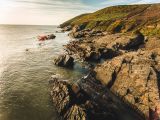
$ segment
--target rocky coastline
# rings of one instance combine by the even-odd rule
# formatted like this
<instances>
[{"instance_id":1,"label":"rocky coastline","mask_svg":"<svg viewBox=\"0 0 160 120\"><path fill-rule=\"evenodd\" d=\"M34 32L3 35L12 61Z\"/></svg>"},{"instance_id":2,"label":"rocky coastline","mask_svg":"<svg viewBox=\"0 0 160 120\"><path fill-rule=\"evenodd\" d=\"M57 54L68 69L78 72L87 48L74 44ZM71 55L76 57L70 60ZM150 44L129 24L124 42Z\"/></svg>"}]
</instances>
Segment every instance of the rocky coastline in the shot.
<instances>
[{"instance_id":1,"label":"rocky coastline","mask_svg":"<svg viewBox=\"0 0 160 120\"><path fill-rule=\"evenodd\" d=\"M92 66L88 75L74 82L66 81L62 79L56 77L52 77L50 81L51 97L52 95L53 102L56 107L58 112L64 120L133 120L155 120L159 120L160 118L160 50L160 38L156 36L147 36L138 30L133 32L115 33L109 33L109 32L92 29L85 29L85 23L80 25L74 25L60 26L62 29L62 31L70 31L69 36L75 39L75 40L64 46L67 54L60 56L54 60L55 65L72 68L74 64L74 60L77 59L87 62ZM127 112L125 108L129 108ZM132 118L128 118L128 116L132 116Z\"/></svg>"},{"instance_id":2,"label":"rocky coastline","mask_svg":"<svg viewBox=\"0 0 160 120\"><path fill-rule=\"evenodd\" d=\"M113 99L108 92L109 91L118 96L119 99L124 102L124 104L130 107L135 113L139 114L139 116L137 115L136 119L140 119L153 120L155 114L159 115L158 111L160 106L159 95L159 71L158 73L160 67L158 63L160 58L159 48L149 47L151 45L150 43L154 38L146 38L138 31L133 34L108 34L98 37L89 38L84 38L80 40L73 41L68 44L64 46L67 53L66 57L62 57L62 59L58 59L55 64L61 66L66 67L73 66L74 58L77 59L78 58L88 62L94 62L98 63L91 71L92 76L88 75L84 80L83 78L73 84L67 82L62 81L58 81L58 78L53 78L52 83L51 93L53 101L58 109L58 112L67 120L73 119L82 120L90 120L94 118L99 119L119 120L121 116L117 116L117 110L120 114L117 103ZM58 60L61 64L56 64ZM102 59L104 62L100 62ZM116 114L117 118L114 118ZM71 57L68 56L75 56Z\"/></svg>"}]
</instances>

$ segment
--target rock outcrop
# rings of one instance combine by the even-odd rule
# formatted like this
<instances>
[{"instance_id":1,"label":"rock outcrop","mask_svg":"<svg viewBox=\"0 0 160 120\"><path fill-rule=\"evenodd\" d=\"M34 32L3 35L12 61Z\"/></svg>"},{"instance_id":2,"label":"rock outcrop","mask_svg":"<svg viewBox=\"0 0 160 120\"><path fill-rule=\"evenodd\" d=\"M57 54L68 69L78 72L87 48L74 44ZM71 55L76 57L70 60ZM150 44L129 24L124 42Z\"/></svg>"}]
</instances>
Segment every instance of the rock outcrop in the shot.
<instances>
[{"instance_id":1,"label":"rock outcrop","mask_svg":"<svg viewBox=\"0 0 160 120\"><path fill-rule=\"evenodd\" d=\"M55 39L57 37L53 34L51 34L46 37L49 39Z\"/></svg>"},{"instance_id":2,"label":"rock outcrop","mask_svg":"<svg viewBox=\"0 0 160 120\"><path fill-rule=\"evenodd\" d=\"M51 90L51 95L53 99L53 102L58 112L63 118L63 119L68 120L86 120L87 118L85 111L82 107L75 104L76 100L77 99L75 95L71 89L71 87L67 82L63 81L58 81L58 79L56 78L52 78L52 80L50 80Z\"/></svg>"},{"instance_id":3,"label":"rock outcrop","mask_svg":"<svg viewBox=\"0 0 160 120\"><path fill-rule=\"evenodd\" d=\"M72 26L70 25L65 27L61 30L63 31L61 32L70 31L72 30Z\"/></svg>"},{"instance_id":4,"label":"rock outcrop","mask_svg":"<svg viewBox=\"0 0 160 120\"><path fill-rule=\"evenodd\" d=\"M154 120L156 116L160 117L160 102L159 93L160 87L159 89L160 84L159 80L160 72L160 66L159 62L160 58L159 45L155 43L155 39L157 41L158 38L145 38L143 34L137 31L133 34L120 34L122 33L114 34L107 34L102 37L93 38L89 37L91 39L84 39L80 41L73 41L65 46L66 50L69 55L73 55L84 60L89 61L98 61L102 59L106 59L104 63L98 64L94 70L96 79L100 81L108 89L109 89L121 99L124 103L129 105L134 110L141 114L145 119ZM92 97L97 93L93 90L89 91L93 87L82 88L87 84L81 83L81 87L87 94ZM94 95L92 96L91 91ZM94 82L97 83L93 79ZM89 82L89 86L91 85ZM105 91L104 89L101 91ZM106 104L108 103L103 102Z\"/></svg>"},{"instance_id":5,"label":"rock outcrop","mask_svg":"<svg viewBox=\"0 0 160 120\"><path fill-rule=\"evenodd\" d=\"M143 118L141 117L133 111L131 110L122 103L115 98L106 88L106 87L101 84L91 75L88 75L80 80L73 84L60 80L56 78L52 78L52 80L50 80L51 91L51 95L53 99L53 102L58 111L64 120L106 120L104 119L111 120L129 120L127 119L134 120L143 120Z\"/></svg>"},{"instance_id":6,"label":"rock outcrop","mask_svg":"<svg viewBox=\"0 0 160 120\"><path fill-rule=\"evenodd\" d=\"M69 44L64 47L66 47L66 51L71 55L75 55L75 54L79 57L85 59L83 60L88 60L95 61L106 58L112 58L118 55L123 54L123 52L129 52L127 51L137 50L139 47L140 46L144 44L144 37L141 33L137 33L133 35L123 34L111 34L106 35L103 37L94 38L90 40L85 40L85 39L81 41L74 41Z\"/></svg>"},{"instance_id":7,"label":"rock outcrop","mask_svg":"<svg viewBox=\"0 0 160 120\"><path fill-rule=\"evenodd\" d=\"M76 39L81 38L87 38L97 36L102 36L105 34L101 31L91 30L90 29L78 30L74 28L73 29L69 34L69 36L73 38L78 38Z\"/></svg>"},{"instance_id":8,"label":"rock outcrop","mask_svg":"<svg viewBox=\"0 0 160 120\"><path fill-rule=\"evenodd\" d=\"M57 37L53 34L49 34L51 35L45 35L39 36L37 37L39 41L43 41L53 39L55 39Z\"/></svg>"},{"instance_id":9,"label":"rock outcrop","mask_svg":"<svg viewBox=\"0 0 160 120\"><path fill-rule=\"evenodd\" d=\"M123 100L139 112L143 114L145 116L146 120L154 120L154 114L157 114L160 118L160 111L159 84L160 66L159 62L160 58L159 48L158 50L148 51L146 51L130 52L107 61L102 64L97 66L95 69L96 74L96 78L114 93L116 94Z\"/></svg>"},{"instance_id":10,"label":"rock outcrop","mask_svg":"<svg viewBox=\"0 0 160 120\"><path fill-rule=\"evenodd\" d=\"M58 56L58 57L54 59L54 64L58 66L65 67L72 68L74 64L74 58L68 55L62 55Z\"/></svg>"},{"instance_id":11,"label":"rock outcrop","mask_svg":"<svg viewBox=\"0 0 160 120\"><path fill-rule=\"evenodd\" d=\"M86 25L84 24L80 24L82 25L76 25L72 28L72 32L75 33L83 30L84 28L85 30Z\"/></svg>"}]
</instances>

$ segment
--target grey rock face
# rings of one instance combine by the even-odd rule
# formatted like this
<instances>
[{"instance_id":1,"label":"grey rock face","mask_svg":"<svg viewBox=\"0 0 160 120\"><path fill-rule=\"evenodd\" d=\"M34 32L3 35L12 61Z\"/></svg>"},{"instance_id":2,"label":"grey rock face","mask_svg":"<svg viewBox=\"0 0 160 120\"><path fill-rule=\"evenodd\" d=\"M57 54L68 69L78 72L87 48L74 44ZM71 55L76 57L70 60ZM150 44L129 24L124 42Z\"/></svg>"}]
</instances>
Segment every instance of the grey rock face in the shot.
<instances>
[{"instance_id":1,"label":"grey rock face","mask_svg":"<svg viewBox=\"0 0 160 120\"><path fill-rule=\"evenodd\" d=\"M69 67L69 68L73 67L74 63L74 58L68 55L60 55L62 56L58 56L58 57L54 59L54 64L58 66L65 67Z\"/></svg>"}]
</instances>

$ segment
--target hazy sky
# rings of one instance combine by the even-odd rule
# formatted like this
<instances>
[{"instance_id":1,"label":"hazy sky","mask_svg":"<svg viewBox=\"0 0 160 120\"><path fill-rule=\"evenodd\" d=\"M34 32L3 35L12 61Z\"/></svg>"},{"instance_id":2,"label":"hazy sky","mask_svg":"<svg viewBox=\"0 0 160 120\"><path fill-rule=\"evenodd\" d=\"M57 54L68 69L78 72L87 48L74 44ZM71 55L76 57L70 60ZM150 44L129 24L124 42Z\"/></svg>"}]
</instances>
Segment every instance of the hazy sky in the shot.
<instances>
[{"instance_id":1,"label":"hazy sky","mask_svg":"<svg viewBox=\"0 0 160 120\"><path fill-rule=\"evenodd\" d=\"M0 0L0 24L26 24L51 25L56 25L61 23L75 16L83 13L92 12L98 9L108 6L123 4L134 4L151 3L155 3L159 2L160 4L160 0Z\"/></svg>"}]
</instances>

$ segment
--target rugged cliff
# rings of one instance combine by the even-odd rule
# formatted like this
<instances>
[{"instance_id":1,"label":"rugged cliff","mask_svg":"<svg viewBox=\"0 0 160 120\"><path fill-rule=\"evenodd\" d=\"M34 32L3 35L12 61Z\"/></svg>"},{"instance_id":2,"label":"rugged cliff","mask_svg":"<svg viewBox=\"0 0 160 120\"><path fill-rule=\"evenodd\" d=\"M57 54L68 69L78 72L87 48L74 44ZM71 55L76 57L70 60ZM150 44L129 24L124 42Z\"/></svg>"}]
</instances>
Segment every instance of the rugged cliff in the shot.
<instances>
[{"instance_id":1,"label":"rugged cliff","mask_svg":"<svg viewBox=\"0 0 160 120\"><path fill-rule=\"evenodd\" d=\"M66 22L60 25L64 30L71 30L69 35L75 38L78 38L78 40L72 41L69 44L65 45L65 49L68 55L77 58L81 59L91 64L94 63L95 67L94 66L91 72L92 76L90 76L75 83L74 83L87 97L83 103L78 104L79 106L81 108L75 108L81 110L79 114L83 114L83 119L90 119L96 114L93 112L99 113L96 119L103 119L108 118L108 120L115 120L113 119L121 120L120 116L114 118L113 116L117 116L117 112L122 113L117 109L113 108L120 108L116 101L110 95L108 91L112 92L114 95L118 96L119 100L124 101L124 106L126 105L141 116L134 119L156 120L160 120L160 62L160 37L160 4L154 4L150 5L142 5L122 6L118 6L106 8L96 12L88 14L84 14ZM87 101L91 101L91 106L97 106L95 107L89 108L85 106ZM73 103L69 108L73 107L78 103ZM114 115L109 119L108 113ZM125 116L129 115L126 113L122 118L125 120ZM79 101L79 98L75 98L74 100ZM74 87L71 93L74 93ZM113 104L109 107L108 104ZM102 118L102 112L104 116ZM94 108L101 107L98 109ZM69 87L72 88L72 85ZM51 90L54 92L54 89ZM100 108L104 108L103 110Z\"/></svg>"},{"instance_id":2,"label":"rugged cliff","mask_svg":"<svg viewBox=\"0 0 160 120\"><path fill-rule=\"evenodd\" d=\"M121 33L133 31L140 30L143 34L153 36L153 35L160 36L160 4L151 4L149 5L125 5L109 7L103 9L95 12L93 13L84 14L74 18L60 25L60 27L62 27L63 28L68 26L71 25L72 27L76 25L80 26L84 26L81 28L86 29L94 29L96 30L107 31L112 33L123 32Z\"/></svg>"}]
</instances>

